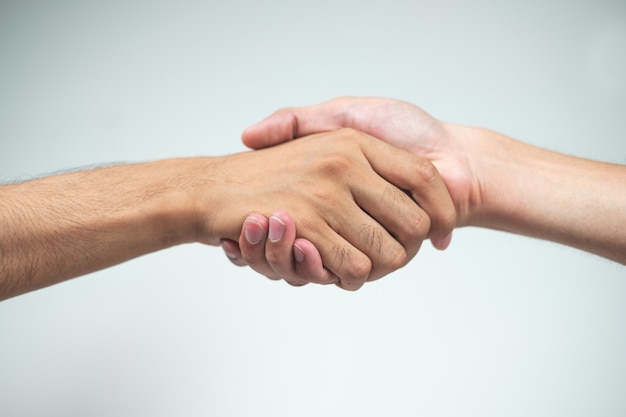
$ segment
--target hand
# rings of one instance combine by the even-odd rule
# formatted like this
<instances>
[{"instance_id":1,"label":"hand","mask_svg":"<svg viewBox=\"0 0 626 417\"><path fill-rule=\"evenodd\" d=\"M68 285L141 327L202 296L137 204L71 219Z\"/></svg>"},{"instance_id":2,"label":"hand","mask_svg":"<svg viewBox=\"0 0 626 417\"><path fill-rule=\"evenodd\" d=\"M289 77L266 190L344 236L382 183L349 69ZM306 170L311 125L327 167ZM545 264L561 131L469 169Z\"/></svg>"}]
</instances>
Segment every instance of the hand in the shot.
<instances>
[{"instance_id":1,"label":"hand","mask_svg":"<svg viewBox=\"0 0 626 417\"><path fill-rule=\"evenodd\" d=\"M235 265L242 266L250 265L253 269L271 279L276 280L283 279L291 285L300 286L310 283L323 284L338 284L337 277L324 267L318 250L311 242L302 238L295 239L296 226L293 219L288 213L280 211L271 215L270 219L257 213L248 216L243 225L239 243L228 239L222 240L222 247L228 257ZM286 228L283 236L276 240L266 238L271 230L280 228L281 223Z\"/></svg>"},{"instance_id":2,"label":"hand","mask_svg":"<svg viewBox=\"0 0 626 417\"><path fill-rule=\"evenodd\" d=\"M478 181L474 179L468 162L454 138L455 126L438 121L419 108L409 103L397 100L380 98L339 98L321 104L307 107L281 109L259 123L247 128L242 137L245 144L254 149L265 148L307 135L344 128L353 128L367 133L397 147L404 149L429 160L437 167L444 180L453 200L457 213L457 227L466 224L479 193L475 191ZM282 246L264 245L265 241L251 246L242 235L238 245L232 241L224 241L222 247L232 261L238 265L249 265L254 269L268 276L275 276L277 272L288 270L293 282L308 282L325 283L327 278L314 247L310 242L299 241L299 245L293 248L294 260L296 252L301 260L300 249L307 248L305 260L295 264L296 268L291 267L294 262L279 264L276 259L293 259L288 256L291 252L287 241ZM451 235L441 236L429 234L430 241L437 249L445 249L450 243ZM267 219L257 221L267 231Z\"/></svg>"},{"instance_id":3,"label":"hand","mask_svg":"<svg viewBox=\"0 0 626 417\"><path fill-rule=\"evenodd\" d=\"M436 166L447 186L457 211L457 226L470 225L495 229L550 240L581 249L626 264L626 236L620 226L626 219L625 200L620 193L626 182L626 170L623 165L611 164L568 156L519 141L488 129L444 123L433 118L414 105L396 100L376 98L340 98L315 106L282 109L244 132L243 141L250 147L258 149L317 132L349 127L362 131L428 160ZM438 237L431 235L431 241L436 244Z\"/></svg>"},{"instance_id":4,"label":"hand","mask_svg":"<svg viewBox=\"0 0 626 417\"><path fill-rule=\"evenodd\" d=\"M313 136L293 143L286 147L276 147L257 152L237 155L235 166L224 166L225 183L236 183L238 187L229 187L240 198L225 198L226 204L216 211L225 215L239 211L243 207L253 207L265 218L278 209L284 210L297 219L298 236L315 243L324 265L331 274L325 277L326 283L336 280L343 289L358 289L365 281L378 278L402 266L417 253L422 241L429 232L434 236L448 236L455 224L455 211L444 184L431 163L374 139L367 135L347 128L336 132ZM295 235L295 230L290 230L276 218L270 219L270 238L274 238L271 228L273 222L286 237L285 242L291 240L286 234ZM229 221L212 219L213 224L220 225ZM419 205L415 204L402 189L408 191ZM244 226L254 226L249 219ZM257 229L264 229L261 220ZM233 239L227 232L223 237ZM260 164L264 169L254 169Z\"/></svg>"},{"instance_id":5,"label":"hand","mask_svg":"<svg viewBox=\"0 0 626 417\"><path fill-rule=\"evenodd\" d=\"M478 177L473 171L467 156L474 152L478 152L477 145L471 142L471 135L459 134L459 126L446 123L437 120L413 104L393 99L377 98L351 98L347 97L332 100L318 105L296 108L286 108L279 110L261 122L250 127L243 133L242 139L245 144L254 149L264 148L307 135L344 128L352 128L366 133L428 160L434 164L443 178L457 210L457 226L467 225L480 201L480 189ZM442 247L437 236L431 236L431 240L436 247Z\"/></svg>"},{"instance_id":6,"label":"hand","mask_svg":"<svg viewBox=\"0 0 626 417\"><path fill-rule=\"evenodd\" d=\"M625 166L577 158L524 143L488 129L456 125L438 121L414 105L396 100L375 98L340 98L314 106L282 109L244 132L243 139L248 146L258 149L317 132L349 127L360 130L429 160L437 167L447 186L457 211L457 226L473 225L550 240L581 249L626 264L625 252L626 240L621 228L614 226L624 223L624 200L616 190L624 189ZM242 252L242 261L255 258ZM436 237L430 236L436 247Z\"/></svg>"}]
</instances>

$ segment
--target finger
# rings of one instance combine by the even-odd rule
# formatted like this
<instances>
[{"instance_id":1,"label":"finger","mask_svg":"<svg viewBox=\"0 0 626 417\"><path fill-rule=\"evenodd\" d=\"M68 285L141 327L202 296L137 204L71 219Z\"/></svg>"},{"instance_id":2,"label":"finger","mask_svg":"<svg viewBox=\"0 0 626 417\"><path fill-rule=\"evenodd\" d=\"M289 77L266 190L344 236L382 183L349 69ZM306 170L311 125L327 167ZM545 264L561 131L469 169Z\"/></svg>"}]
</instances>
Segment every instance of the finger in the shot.
<instances>
[{"instance_id":1,"label":"finger","mask_svg":"<svg viewBox=\"0 0 626 417\"><path fill-rule=\"evenodd\" d=\"M336 99L316 105L301 107L284 108L277 111L262 121L247 128L242 135L243 143L250 148L257 149L268 147L300 137L346 127L353 127L346 110L350 99L345 99Z\"/></svg>"},{"instance_id":2,"label":"finger","mask_svg":"<svg viewBox=\"0 0 626 417\"><path fill-rule=\"evenodd\" d=\"M293 246L294 258L298 275L309 282L325 285L339 283L339 278L324 267L319 251L311 242L305 239L299 238L294 242Z\"/></svg>"},{"instance_id":3,"label":"finger","mask_svg":"<svg viewBox=\"0 0 626 417\"><path fill-rule=\"evenodd\" d=\"M298 240L305 257L304 262L298 262L296 273L298 277L309 277L309 279L300 281L295 277L287 282L293 285L302 285L307 282L316 282L321 284L336 283L342 288L353 291L361 287L368 279L371 269L371 263L368 257L346 241L333 230L326 225L318 234L321 248L318 252L313 245L307 245L303 239ZM260 214L251 214L244 222L239 242L243 259L255 271L273 280L278 280L285 278L277 273L267 261L265 249L269 242L268 236L269 220ZM275 258L272 261L274 265L285 264L289 262ZM281 270L282 273L288 274L288 270Z\"/></svg>"},{"instance_id":4,"label":"finger","mask_svg":"<svg viewBox=\"0 0 626 417\"><path fill-rule=\"evenodd\" d=\"M266 245L266 259L275 272L292 285L303 285L307 283L328 284L337 282L338 278L324 267L319 251L311 242L305 239L295 239L296 233L296 227L294 221L288 213L278 211L269 218L269 226L268 239Z\"/></svg>"},{"instance_id":5,"label":"finger","mask_svg":"<svg viewBox=\"0 0 626 417\"><path fill-rule=\"evenodd\" d=\"M363 226L359 229L361 245L368 244L373 245L379 235L381 254L377 255L373 246L369 251L362 249L373 261L374 267L373 275L370 280L376 279L404 266L408 262L417 254L423 241L428 235L432 223L427 213L403 191L381 178L378 183L368 183L362 182L352 189L356 204L364 210L375 222L367 226ZM379 226L383 231L376 231Z\"/></svg>"},{"instance_id":6,"label":"finger","mask_svg":"<svg viewBox=\"0 0 626 417\"><path fill-rule=\"evenodd\" d=\"M374 170L359 146L374 146L383 150L391 147L362 133L347 128L336 134L346 141L337 142L338 149L342 149L347 143L350 147L347 152L348 155L360 155L359 158L350 157L345 160L335 155L326 162L321 162L321 169L333 177L343 178L349 199L341 200L341 204L334 203L332 210L323 216L328 226L359 251L370 259L372 270L368 280L376 279L405 265L417 252L430 229L430 220L427 214L410 198L401 190L391 184ZM395 165L397 155L388 155L382 152L380 156L385 159L382 163ZM337 275L343 278L342 274L335 271L328 264L322 252L325 266ZM321 248L317 237L313 240ZM332 197L320 195L326 200ZM310 238L312 235L302 234Z\"/></svg>"},{"instance_id":7,"label":"finger","mask_svg":"<svg viewBox=\"0 0 626 417\"><path fill-rule=\"evenodd\" d=\"M360 288L368 279L372 270L372 262L369 257L358 249L341 235L334 228L327 224L317 226L312 230L308 230L307 236L315 236L316 247L319 251L323 265L330 273L337 277L337 285L346 290L354 291ZM313 226L309 224L306 226Z\"/></svg>"},{"instance_id":8,"label":"finger","mask_svg":"<svg viewBox=\"0 0 626 417\"><path fill-rule=\"evenodd\" d=\"M372 263L370 259L342 236L329 224L325 222L309 221L301 221L298 225L299 233L310 238L316 242L314 246L307 239L297 239L294 243L294 258L296 262L296 268L301 277L306 277L310 274L322 284L335 282L341 288L352 291L359 289L367 280L372 269ZM328 275L323 271L327 269ZM301 218L306 220L306 215ZM303 258L303 262L299 260Z\"/></svg>"},{"instance_id":9,"label":"finger","mask_svg":"<svg viewBox=\"0 0 626 417\"><path fill-rule=\"evenodd\" d=\"M260 214L250 214L244 221L239 241L239 245L243 260L255 271L273 280L278 280L282 278L277 275L265 259L265 245L268 228L268 219L264 216Z\"/></svg>"},{"instance_id":10,"label":"finger","mask_svg":"<svg viewBox=\"0 0 626 417\"><path fill-rule=\"evenodd\" d=\"M329 225L343 238L369 259L371 264L371 269L365 281L372 281L400 268L405 265L409 258L409 250L412 258L417 251L421 242L425 237L428 231L428 224L421 234L421 239L408 240L408 249L386 230L387 225L372 217L365 207L361 207L358 202L367 199L376 202L371 206L377 206L381 204L379 196L383 193L377 190L378 186L370 181L369 184L372 188L364 192L353 190L355 199L354 206L349 212L349 216L338 216L329 220ZM416 212L419 208L415 202L411 202Z\"/></svg>"},{"instance_id":11,"label":"finger","mask_svg":"<svg viewBox=\"0 0 626 417\"><path fill-rule=\"evenodd\" d=\"M222 239L221 246L225 254L230 261L234 264L238 266L247 266L247 262L243 259L241 251L237 242L229 239Z\"/></svg>"},{"instance_id":12,"label":"finger","mask_svg":"<svg viewBox=\"0 0 626 417\"><path fill-rule=\"evenodd\" d=\"M299 277L295 270L295 265L293 251L293 246L296 236L296 228L295 223L289 214L285 212L279 211L271 215L269 219L268 233L265 248L265 257L269 265L273 270L276 275L281 277L290 284L296 286L301 286L307 284L307 281Z\"/></svg>"},{"instance_id":13,"label":"finger","mask_svg":"<svg viewBox=\"0 0 626 417\"><path fill-rule=\"evenodd\" d=\"M413 198L428 215L431 223L429 235L434 243L444 243L449 239L456 222L456 211L452 200L445 183L434 165L427 160L411 154L405 151L370 137L364 143L362 150L375 171L389 182L410 193Z\"/></svg>"},{"instance_id":14,"label":"finger","mask_svg":"<svg viewBox=\"0 0 626 417\"><path fill-rule=\"evenodd\" d=\"M444 250L448 248L451 242L452 238L452 233L451 231L448 235L444 236L429 236L430 239L432 244L436 249L440 250Z\"/></svg>"}]
</instances>

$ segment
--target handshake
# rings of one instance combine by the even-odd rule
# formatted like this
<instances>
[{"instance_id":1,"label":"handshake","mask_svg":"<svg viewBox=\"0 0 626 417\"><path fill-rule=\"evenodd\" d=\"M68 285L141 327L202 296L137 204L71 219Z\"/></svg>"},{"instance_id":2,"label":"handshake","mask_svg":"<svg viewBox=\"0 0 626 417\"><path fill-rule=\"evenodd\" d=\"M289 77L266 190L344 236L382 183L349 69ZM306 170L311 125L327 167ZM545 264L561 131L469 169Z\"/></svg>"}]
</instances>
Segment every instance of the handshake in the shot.
<instances>
[{"instance_id":1,"label":"handshake","mask_svg":"<svg viewBox=\"0 0 626 417\"><path fill-rule=\"evenodd\" d=\"M246 205L263 209L246 217L239 238L220 241L226 254L236 265L247 265L271 279L283 279L296 287L307 283L334 284L348 290L354 290L403 266L416 255L424 239L429 239L436 248L444 249L449 245L453 228L470 225L492 228L559 242L626 264L626 230L622 226L626 220L626 199L621 191L626 185L626 167L570 157L526 144L489 130L440 122L412 104L396 100L375 98L341 98L310 107L282 109L243 132L243 142L251 148L258 149L249 158L265 162L263 168L233 174L231 181L253 193L263 190L256 203Z\"/></svg>"},{"instance_id":2,"label":"handshake","mask_svg":"<svg viewBox=\"0 0 626 417\"><path fill-rule=\"evenodd\" d=\"M455 227L474 226L491 228L558 242L626 264L626 166L572 157L533 146L486 129L440 122L412 104L396 100L376 98L339 98L316 106L283 109L244 131L243 142L256 151L218 157L177 158L81 171L0 186L0 300L31 291L178 244L196 242L220 246L236 265L247 265L271 279L283 279L294 286L310 283L333 284L352 291L405 265L415 256L425 238L440 250L448 246Z\"/></svg>"},{"instance_id":3,"label":"handshake","mask_svg":"<svg viewBox=\"0 0 626 417\"><path fill-rule=\"evenodd\" d=\"M424 239L429 238L436 248L445 249L449 244L453 228L466 222L466 217L457 216L457 211L467 212L467 192L472 178L462 178L453 174L468 172L460 160L455 160L444 149L451 146L446 126L411 104L394 100L367 98L341 98L316 106L281 110L244 132L243 141L250 148L263 150L236 156L249 159L239 168L224 168L234 175L226 181L249 196L255 195L254 203L245 203L259 211L246 216L238 240L224 239L220 243L228 257L237 265L247 265L271 279L283 279L296 287L307 283L334 284L348 290L354 290L403 266L416 255ZM233 212L234 206L223 210Z\"/></svg>"}]
</instances>

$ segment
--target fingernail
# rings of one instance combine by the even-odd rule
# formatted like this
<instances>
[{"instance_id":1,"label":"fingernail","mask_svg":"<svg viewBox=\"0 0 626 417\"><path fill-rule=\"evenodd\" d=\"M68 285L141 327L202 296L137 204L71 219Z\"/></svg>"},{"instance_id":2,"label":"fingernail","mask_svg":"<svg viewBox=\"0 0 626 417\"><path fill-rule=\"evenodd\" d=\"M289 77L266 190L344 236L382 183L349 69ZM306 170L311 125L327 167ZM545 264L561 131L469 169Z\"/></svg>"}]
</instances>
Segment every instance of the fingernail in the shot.
<instances>
[{"instance_id":1,"label":"fingernail","mask_svg":"<svg viewBox=\"0 0 626 417\"><path fill-rule=\"evenodd\" d=\"M276 242L281 239L284 234L285 230L285 223L277 217L271 215L269 222L269 231L268 236L271 242Z\"/></svg>"},{"instance_id":2,"label":"fingernail","mask_svg":"<svg viewBox=\"0 0 626 417\"><path fill-rule=\"evenodd\" d=\"M296 244L293 245L293 249L294 257L296 262L300 263L304 262L305 257L304 252L301 247Z\"/></svg>"},{"instance_id":3,"label":"fingernail","mask_svg":"<svg viewBox=\"0 0 626 417\"><path fill-rule=\"evenodd\" d=\"M249 220L244 223L244 234L246 239L248 243L254 245L259 243L265 236L265 230L260 224L253 220Z\"/></svg>"}]
</instances>

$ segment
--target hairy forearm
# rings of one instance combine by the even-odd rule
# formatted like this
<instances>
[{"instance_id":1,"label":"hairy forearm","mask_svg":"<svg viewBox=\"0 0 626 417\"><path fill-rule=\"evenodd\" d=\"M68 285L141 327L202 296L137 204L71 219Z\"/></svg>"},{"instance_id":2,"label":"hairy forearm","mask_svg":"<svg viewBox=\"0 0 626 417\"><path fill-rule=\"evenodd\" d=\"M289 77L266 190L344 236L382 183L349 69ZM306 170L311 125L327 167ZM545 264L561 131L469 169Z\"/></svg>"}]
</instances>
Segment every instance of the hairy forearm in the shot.
<instances>
[{"instance_id":1,"label":"hairy forearm","mask_svg":"<svg viewBox=\"0 0 626 417\"><path fill-rule=\"evenodd\" d=\"M471 221L475 225L498 229L562 243L626 264L626 199L623 194L626 187L626 166L586 160L561 154L520 142L486 129L464 128L462 133L475 144L472 154L480 184L481 196L480 207Z\"/></svg>"},{"instance_id":2,"label":"hairy forearm","mask_svg":"<svg viewBox=\"0 0 626 417\"><path fill-rule=\"evenodd\" d=\"M138 256L178 244L194 240L193 205L186 191L189 187L189 179L180 175L186 160L169 160L149 163L117 166L59 175L0 187L0 300L113 265Z\"/></svg>"}]
</instances>

